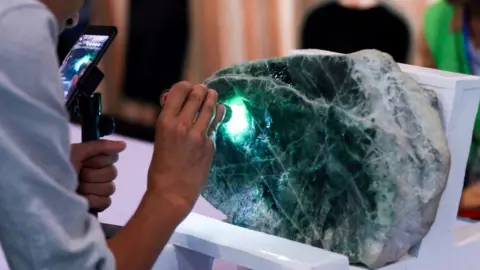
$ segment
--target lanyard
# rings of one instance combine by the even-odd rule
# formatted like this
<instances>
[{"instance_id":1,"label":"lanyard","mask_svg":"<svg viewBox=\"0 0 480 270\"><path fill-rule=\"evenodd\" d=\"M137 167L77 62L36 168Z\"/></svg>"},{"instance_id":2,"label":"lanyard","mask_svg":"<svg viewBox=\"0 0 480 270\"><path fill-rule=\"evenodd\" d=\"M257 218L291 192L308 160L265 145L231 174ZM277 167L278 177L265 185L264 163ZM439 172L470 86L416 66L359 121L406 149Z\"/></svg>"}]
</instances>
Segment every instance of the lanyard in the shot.
<instances>
[{"instance_id":1,"label":"lanyard","mask_svg":"<svg viewBox=\"0 0 480 270\"><path fill-rule=\"evenodd\" d=\"M470 15L467 9L468 8L464 8L463 21L463 28L462 26L463 32L464 46L466 57L467 64L470 69L471 72L473 72L472 59L472 57L470 47Z\"/></svg>"},{"instance_id":2,"label":"lanyard","mask_svg":"<svg viewBox=\"0 0 480 270\"><path fill-rule=\"evenodd\" d=\"M472 58L470 47L470 15L467 9L468 8L464 8L463 17L463 27L462 25L463 32L464 46L466 57L467 64L472 74L473 73Z\"/></svg>"}]
</instances>

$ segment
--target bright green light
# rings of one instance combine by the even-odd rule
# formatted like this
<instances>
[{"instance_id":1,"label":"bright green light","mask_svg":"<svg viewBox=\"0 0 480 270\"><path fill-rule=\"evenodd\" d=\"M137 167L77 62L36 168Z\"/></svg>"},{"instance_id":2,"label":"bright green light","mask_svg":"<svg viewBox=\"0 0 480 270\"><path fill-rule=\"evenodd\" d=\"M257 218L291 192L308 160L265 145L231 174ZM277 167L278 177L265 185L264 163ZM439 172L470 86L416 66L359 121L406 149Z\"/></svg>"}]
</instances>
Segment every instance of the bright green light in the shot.
<instances>
[{"instance_id":1,"label":"bright green light","mask_svg":"<svg viewBox=\"0 0 480 270\"><path fill-rule=\"evenodd\" d=\"M91 56L89 55L85 55L85 56L78 60L75 64L74 68L77 73L83 65L88 64L91 60Z\"/></svg>"},{"instance_id":2,"label":"bright green light","mask_svg":"<svg viewBox=\"0 0 480 270\"><path fill-rule=\"evenodd\" d=\"M225 124L223 126L227 133L230 139L234 142L242 142L245 138L248 133L250 126L251 117L243 101L240 97L235 97L226 101L225 104L229 106L232 114L230 120Z\"/></svg>"}]
</instances>

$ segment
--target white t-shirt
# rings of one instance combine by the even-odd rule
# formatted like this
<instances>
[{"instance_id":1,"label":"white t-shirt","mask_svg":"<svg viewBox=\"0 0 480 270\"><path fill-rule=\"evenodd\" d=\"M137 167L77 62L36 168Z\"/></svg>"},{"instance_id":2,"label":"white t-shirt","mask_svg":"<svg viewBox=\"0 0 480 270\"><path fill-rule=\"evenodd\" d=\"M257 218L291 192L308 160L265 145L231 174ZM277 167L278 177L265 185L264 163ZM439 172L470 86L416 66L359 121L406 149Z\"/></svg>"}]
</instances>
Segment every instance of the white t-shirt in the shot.
<instances>
[{"instance_id":1,"label":"white t-shirt","mask_svg":"<svg viewBox=\"0 0 480 270\"><path fill-rule=\"evenodd\" d=\"M68 120L60 77L56 49L58 30L58 23L53 15L39 0L0 0L0 174L0 241L11 269L46 269L50 270L83 269L115 269L114 259L108 247L99 223L94 217L89 214L87 201L75 193L78 181L77 176L70 162L70 148Z\"/></svg>"}]
</instances>

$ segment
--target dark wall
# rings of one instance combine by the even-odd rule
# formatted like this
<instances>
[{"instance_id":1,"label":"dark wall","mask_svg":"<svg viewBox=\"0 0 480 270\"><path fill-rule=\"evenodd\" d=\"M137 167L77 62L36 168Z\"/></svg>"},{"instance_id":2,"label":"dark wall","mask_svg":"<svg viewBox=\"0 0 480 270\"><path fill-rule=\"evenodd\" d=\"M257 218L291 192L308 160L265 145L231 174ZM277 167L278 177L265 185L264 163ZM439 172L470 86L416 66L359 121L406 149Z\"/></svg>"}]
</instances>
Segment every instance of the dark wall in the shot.
<instances>
[{"instance_id":1,"label":"dark wall","mask_svg":"<svg viewBox=\"0 0 480 270\"><path fill-rule=\"evenodd\" d=\"M127 49L125 89L125 93L130 98L158 104L161 92L181 80L188 45L189 27L188 0L133 0L131 4L130 30L129 45Z\"/></svg>"}]
</instances>

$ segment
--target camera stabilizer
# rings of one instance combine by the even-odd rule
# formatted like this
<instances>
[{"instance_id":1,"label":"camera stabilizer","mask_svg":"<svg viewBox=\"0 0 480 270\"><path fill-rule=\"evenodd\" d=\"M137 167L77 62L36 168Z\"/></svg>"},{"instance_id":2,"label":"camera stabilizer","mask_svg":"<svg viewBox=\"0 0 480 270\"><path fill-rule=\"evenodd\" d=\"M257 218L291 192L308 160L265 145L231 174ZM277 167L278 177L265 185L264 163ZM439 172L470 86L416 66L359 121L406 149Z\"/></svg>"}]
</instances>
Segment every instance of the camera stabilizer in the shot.
<instances>
[{"instance_id":1,"label":"camera stabilizer","mask_svg":"<svg viewBox=\"0 0 480 270\"><path fill-rule=\"evenodd\" d=\"M115 121L113 117L102 115L102 102L100 93L94 93L104 78L103 72L96 66L92 66L81 78L77 85L76 93L75 93L69 110L73 111L79 118L81 126L81 130L82 142L86 142L100 139L102 137L107 136L113 133L115 128ZM90 209L90 213L96 216L98 212L94 209Z\"/></svg>"}]
</instances>

